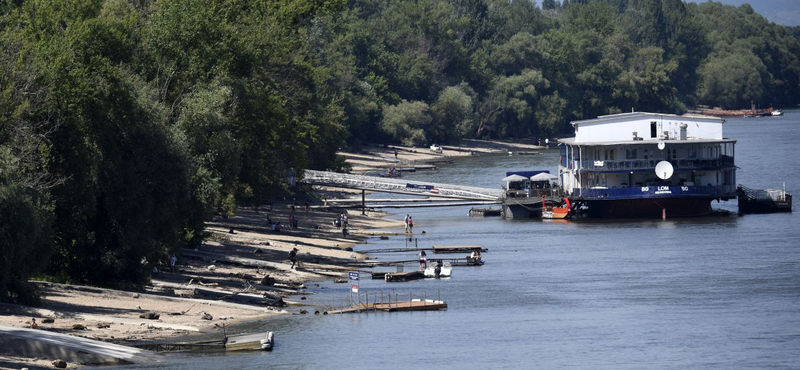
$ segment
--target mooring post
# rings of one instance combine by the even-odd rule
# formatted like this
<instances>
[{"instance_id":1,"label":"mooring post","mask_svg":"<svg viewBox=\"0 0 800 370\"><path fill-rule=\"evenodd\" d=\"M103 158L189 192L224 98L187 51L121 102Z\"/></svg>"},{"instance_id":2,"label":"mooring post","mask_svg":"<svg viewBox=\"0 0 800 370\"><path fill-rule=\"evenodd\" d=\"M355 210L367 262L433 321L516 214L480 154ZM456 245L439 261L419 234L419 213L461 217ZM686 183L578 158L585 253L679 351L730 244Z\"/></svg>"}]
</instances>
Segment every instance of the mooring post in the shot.
<instances>
[{"instance_id":1,"label":"mooring post","mask_svg":"<svg viewBox=\"0 0 800 370\"><path fill-rule=\"evenodd\" d=\"M362 210L362 215L365 215L365 190L362 189L362 202L361 206Z\"/></svg>"}]
</instances>

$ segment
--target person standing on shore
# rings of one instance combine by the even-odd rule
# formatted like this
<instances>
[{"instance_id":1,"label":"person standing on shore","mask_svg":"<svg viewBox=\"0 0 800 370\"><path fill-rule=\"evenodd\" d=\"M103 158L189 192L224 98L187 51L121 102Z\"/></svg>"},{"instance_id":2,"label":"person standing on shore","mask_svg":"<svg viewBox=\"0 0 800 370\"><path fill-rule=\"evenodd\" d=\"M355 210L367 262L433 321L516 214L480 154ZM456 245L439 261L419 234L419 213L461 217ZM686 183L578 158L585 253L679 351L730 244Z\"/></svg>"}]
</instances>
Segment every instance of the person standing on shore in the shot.
<instances>
[{"instance_id":1,"label":"person standing on shore","mask_svg":"<svg viewBox=\"0 0 800 370\"><path fill-rule=\"evenodd\" d=\"M411 216L409 216L407 222L407 232L413 234L413 228L414 224Z\"/></svg>"},{"instance_id":2,"label":"person standing on shore","mask_svg":"<svg viewBox=\"0 0 800 370\"><path fill-rule=\"evenodd\" d=\"M409 231L409 227L408 227L410 215L408 214L407 213L404 219L405 232L408 233Z\"/></svg>"}]
</instances>

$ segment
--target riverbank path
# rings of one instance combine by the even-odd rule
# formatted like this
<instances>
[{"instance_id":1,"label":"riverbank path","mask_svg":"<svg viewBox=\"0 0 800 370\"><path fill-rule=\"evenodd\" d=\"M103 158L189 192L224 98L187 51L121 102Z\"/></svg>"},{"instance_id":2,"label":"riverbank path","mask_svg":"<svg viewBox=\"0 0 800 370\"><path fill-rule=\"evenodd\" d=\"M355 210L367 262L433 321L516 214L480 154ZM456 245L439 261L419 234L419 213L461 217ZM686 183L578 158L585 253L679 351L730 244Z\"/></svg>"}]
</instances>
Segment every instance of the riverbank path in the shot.
<instances>
[{"instance_id":1,"label":"riverbank path","mask_svg":"<svg viewBox=\"0 0 800 370\"><path fill-rule=\"evenodd\" d=\"M395 178L387 178L322 171L306 170L305 175L301 182L306 184L324 186L354 189L369 191L445 198L495 202L500 203L503 193L502 189L496 189L473 187L450 184L416 181L411 181Z\"/></svg>"}]
</instances>

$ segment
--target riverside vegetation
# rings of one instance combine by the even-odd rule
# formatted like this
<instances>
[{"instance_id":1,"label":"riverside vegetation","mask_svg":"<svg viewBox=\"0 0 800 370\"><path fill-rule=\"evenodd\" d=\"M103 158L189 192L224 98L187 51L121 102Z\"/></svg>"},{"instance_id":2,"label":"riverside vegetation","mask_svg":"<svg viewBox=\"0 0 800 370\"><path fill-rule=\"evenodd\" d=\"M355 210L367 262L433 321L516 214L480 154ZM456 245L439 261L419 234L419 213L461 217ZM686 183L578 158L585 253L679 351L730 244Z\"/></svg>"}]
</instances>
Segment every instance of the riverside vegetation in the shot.
<instances>
[{"instance_id":1,"label":"riverside vegetation","mask_svg":"<svg viewBox=\"0 0 800 370\"><path fill-rule=\"evenodd\" d=\"M338 148L374 142L413 145L453 142L466 138L517 138L568 133L569 120L635 110L679 113L699 104L736 108L755 103L794 107L800 98L800 29L771 24L746 4L736 7L710 2L698 4L674 0L544 0L540 7L533 1L483 0L290 0L243 2L216 0L4 0L0 6L0 301L34 303L37 295L27 282L32 275L57 281L109 286L139 286L149 280L152 269L186 246L196 246L203 242L205 222L215 213L232 216L238 205L255 205L288 194L287 175L301 176L303 169L343 169L343 160L335 155Z\"/></svg>"}]
</instances>

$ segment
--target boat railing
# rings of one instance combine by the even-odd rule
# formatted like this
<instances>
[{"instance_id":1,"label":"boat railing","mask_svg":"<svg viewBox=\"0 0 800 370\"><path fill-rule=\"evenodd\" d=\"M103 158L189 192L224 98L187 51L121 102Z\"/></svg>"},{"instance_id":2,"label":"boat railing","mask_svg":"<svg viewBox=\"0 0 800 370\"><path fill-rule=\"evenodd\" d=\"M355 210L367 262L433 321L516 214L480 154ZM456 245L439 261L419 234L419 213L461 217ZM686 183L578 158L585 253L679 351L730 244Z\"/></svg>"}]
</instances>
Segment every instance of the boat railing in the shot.
<instances>
[{"instance_id":1,"label":"boat railing","mask_svg":"<svg viewBox=\"0 0 800 370\"><path fill-rule=\"evenodd\" d=\"M652 170L662 159L639 159L635 160L594 161L581 161L582 169L589 170L605 170L609 171L632 170ZM667 160L677 169L710 169L733 166L734 162L733 157L724 156L714 159L679 159Z\"/></svg>"},{"instance_id":2,"label":"boat railing","mask_svg":"<svg viewBox=\"0 0 800 370\"><path fill-rule=\"evenodd\" d=\"M559 187L551 187L553 188L535 189L513 190L506 191L506 198L540 198L544 195L550 197L560 197L564 195L563 189Z\"/></svg>"},{"instance_id":3,"label":"boat railing","mask_svg":"<svg viewBox=\"0 0 800 370\"><path fill-rule=\"evenodd\" d=\"M786 201L786 193L784 190L776 189L768 189L764 190L760 189L752 189L747 187L743 185L738 185L737 190L740 196L744 196L749 200L771 200Z\"/></svg>"}]
</instances>

